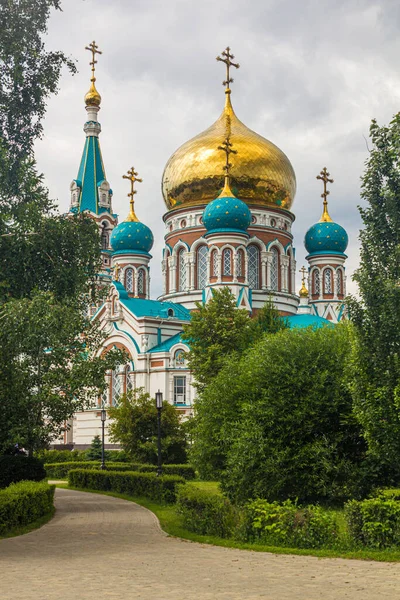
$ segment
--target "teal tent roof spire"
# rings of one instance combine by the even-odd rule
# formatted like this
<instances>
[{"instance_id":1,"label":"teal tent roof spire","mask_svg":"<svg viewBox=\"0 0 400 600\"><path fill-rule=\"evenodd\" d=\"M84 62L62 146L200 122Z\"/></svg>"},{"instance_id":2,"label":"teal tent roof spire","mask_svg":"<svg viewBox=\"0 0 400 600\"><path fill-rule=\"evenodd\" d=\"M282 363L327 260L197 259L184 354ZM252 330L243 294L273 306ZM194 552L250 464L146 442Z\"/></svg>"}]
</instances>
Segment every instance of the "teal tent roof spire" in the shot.
<instances>
[{"instance_id":1,"label":"teal tent roof spire","mask_svg":"<svg viewBox=\"0 0 400 600\"><path fill-rule=\"evenodd\" d=\"M84 125L84 131L86 135L86 139L77 177L70 186L71 196L71 202L70 211L74 213L88 211L96 215L104 213L112 214L111 200L112 196L112 191L106 177L100 146L99 137L101 126L97 118L100 108L101 98L94 85L95 79L94 75L95 55L101 53L93 41L88 49L92 52L92 69L91 88L85 96L85 106L87 114L87 119Z\"/></svg>"}]
</instances>

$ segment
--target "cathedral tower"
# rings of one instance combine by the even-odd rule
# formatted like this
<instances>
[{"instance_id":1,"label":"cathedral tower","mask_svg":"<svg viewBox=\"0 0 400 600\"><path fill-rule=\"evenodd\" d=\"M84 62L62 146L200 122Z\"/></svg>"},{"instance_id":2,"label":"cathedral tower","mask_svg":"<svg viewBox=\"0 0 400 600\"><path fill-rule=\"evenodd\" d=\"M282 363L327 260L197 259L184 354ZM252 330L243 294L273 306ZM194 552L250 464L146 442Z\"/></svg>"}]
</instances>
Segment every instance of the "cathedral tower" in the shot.
<instances>
[{"instance_id":1,"label":"cathedral tower","mask_svg":"<svg viewBox=\"0 0 400 600\"><path fill-rule=\"evenodd\" d=\"M306 259L309 264L309 279L310 301L314 313L333 322L338 322L344 317L345 309L346 283L344 263L347 257L345 253L348 243L348 235L344 228L333 221L329 214L327 197L330 193L327 189L327 183L334 183L325 167L316 178L323 181L324 190L321 196L323 200L323 212L320 220L307 231L304 242L305 247L308 252Z\"/></svg>"}]
</instances>

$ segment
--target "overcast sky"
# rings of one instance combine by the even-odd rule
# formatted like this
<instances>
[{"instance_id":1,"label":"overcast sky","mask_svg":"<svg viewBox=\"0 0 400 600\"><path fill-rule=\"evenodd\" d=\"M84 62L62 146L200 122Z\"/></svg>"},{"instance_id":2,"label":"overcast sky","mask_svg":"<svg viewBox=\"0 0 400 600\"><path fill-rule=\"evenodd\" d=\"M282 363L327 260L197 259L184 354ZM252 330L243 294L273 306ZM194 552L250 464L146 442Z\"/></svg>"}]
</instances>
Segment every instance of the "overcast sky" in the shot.
<instances>
[{"instance_id":1,"label":"overcast sky","mask_svg":"<svg viewBox=\"0 0 400 600\"><path fill-rule=\"evenodd\" d=\"M121 177L133 164L143 179L136 197L137 216L152 229L155 239L152 264L152 297L158 296L162 289L160 264L164 230L162 219L165 208L160 188L163 169L170 155L184 142L205 129L217 119L224 105L223 66L214 59L229 44L241 68L234 73L232 100L237 115L246 125L279 146L290 159L297 176L297 193L292 209L296 216L294 231L298 270L305 262L304 233L321 215L321 183L314 178L325 165L334 179L329 199L331 217L347 229L350 241L347 253L348 291L356 291L351 275L358 264L358 233L361 223L357 207L360 202L360 179L368 153L367 143L370 121L374 116L383 125L400 109L400 3L396 0L166 0L63 0L63 12L53 12L46 41L48 48L60 49L77 60L79 72L74 78L64 72L59 94L51 99L44 124L45 135L36 148L39 167L44 173L52 197L57 199L63 212L69 207L69 183L76 177L85 138L82 128L86 115L83 98L89 86L91 56L83 48L95 38L103 54L98 59L96 85L103 98L98 120L102 123L101 144L107 177L114 191L113 209L124 219L128 211L127 184Z\"/></svg>"}]
</instances>

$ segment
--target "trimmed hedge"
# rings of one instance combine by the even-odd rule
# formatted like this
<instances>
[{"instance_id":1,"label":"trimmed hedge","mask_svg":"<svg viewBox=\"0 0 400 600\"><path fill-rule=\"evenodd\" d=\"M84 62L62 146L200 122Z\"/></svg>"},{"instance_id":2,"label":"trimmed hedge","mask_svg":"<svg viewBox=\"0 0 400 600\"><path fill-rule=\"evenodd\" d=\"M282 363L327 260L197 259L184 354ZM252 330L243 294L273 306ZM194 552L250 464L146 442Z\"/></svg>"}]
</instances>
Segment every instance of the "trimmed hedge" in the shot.
<instances>
[{"instance_id":1,"label":"trimmed hedge","mask_svg":"<svg viewBox=\"0 0 400 600\"><path fill-rule=\"evenodd\" d=\"M6 488L12 483L16 483L20 481L40 481L46 478L46 473L42 463L38 458L21 455L0 455L0 488Z\"/></svg>"},{"instance_id":2,"label":"trimmed hedge","mask_svg":"<svg viewBox=\"0 0 400 600\"><path fill-rule=\"evenodd\" d=\"M363 547L378 548L388 548L400 545L400 502L397 500L379 497L360 501L352 500L345 505L345 515L350 536L356 544Z\"/></svg>"},{"instance_id":3,"label":"trimmed hedge","mask_svg":"<svg viewBox=\"0 0 400 600\"><path fill-rule=\"evenodd\" d=\"M70 470L75 469L99 469L101 463L98 461L87 461L83 462L71 461L73 462L55 463L48 463L44 465L46 472L47 478L66 478ZM155 473L157 470L157 466L137 463L130 464L106 462L106 470L145 472ZM166 475L178 475L188 480L195 478L195 470L189 465L163 465L163 473Z\"/></svg>"},{"instance_id":4,"label":"trimmed hedge","mask_svg":"<svg viewBox=\"0 0 400 600\"><path fill-rule=\"evenodd\" d=\"M8 487L0 491L0 534L4 534L15 528L27 525L48 514L53 510L53 502L55 487L43 482L38 483L29 481L23 481L21 482L12 484Z\"/></svg>"},{"instance_id":5,"label":"trimmed hedge","mask_svg":"<svg viewBox=\"0 0 400 600\"><path fill-rule=\"evenodd\" d=\"M176 504L178 513L183 517L184 526L190 531L204 535L215 535L224 538L229 538L233 537L239 522L239 513L233 506L228 499L217 493L208 491L202 490L191 484L187 484L178 488Z\"/></svg>"},{"instance_id":6,"label":"trimmed hedge","mask_svg":"<svg viewBox=\"0 0 400 600\"><path fill-rule=\"evenodd\" d=\"M88 457L89 449L85 450L41 450L36 452L35 456L43 462L48 464L69 462L73 461L82 462L91 461ZM129 463L129 458L124 450L106 450L105 453L106 460L112 462L116 462ZM97 458L95 462L99 462Z\"/></svg>"},{"instance_id":7,"label":"trimmed hedge","mask_svg":"<svg viewBox=\"0 0 400 600\"><path fill-rule=\"evenodd\" d=\"M68 478L69 485L74 487L105 491L110 491L127 494L138 497L142 496L159 502L174 503L176 499L177 487L185 482L185 478L174 475L166 475L159 477L154 473L95 470L89 469L75 469L69 471Z\"/></svg>"}]
</instances>

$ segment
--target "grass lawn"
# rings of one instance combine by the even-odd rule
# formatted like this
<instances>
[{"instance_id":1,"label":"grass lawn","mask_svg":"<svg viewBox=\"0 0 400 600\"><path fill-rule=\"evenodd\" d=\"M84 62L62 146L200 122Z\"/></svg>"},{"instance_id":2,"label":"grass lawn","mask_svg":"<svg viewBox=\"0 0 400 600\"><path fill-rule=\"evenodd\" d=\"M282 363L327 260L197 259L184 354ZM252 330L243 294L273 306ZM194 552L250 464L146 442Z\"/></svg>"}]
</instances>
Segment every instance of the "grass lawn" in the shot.
<instances>
[{"instance_id":1,"label":"grass lawn","mask_svg":"<svg viewBox=\"0 0 400 600\"><path fill-rule=\"evenodd\" d=\"M344 551L328 549L304 549L281 547L239 542L234 540L220 538L215 536L201 535L193 533L184 528L181 517L177 513L174 505L167 505L159 504L145 498L137 497L116 493L70 487L66 484L57 484L57 487L72 489L79 491L102 494L119 498L134 502L152 511L157 517L163 530L169 535L196 542L232 548L279 554L285 554L333 558L343 558L395 562L400 562L400 550L364 550ZM191 482L200 488L220 493L218 482L199 482Z\"/></svg>"}]
</instances>

